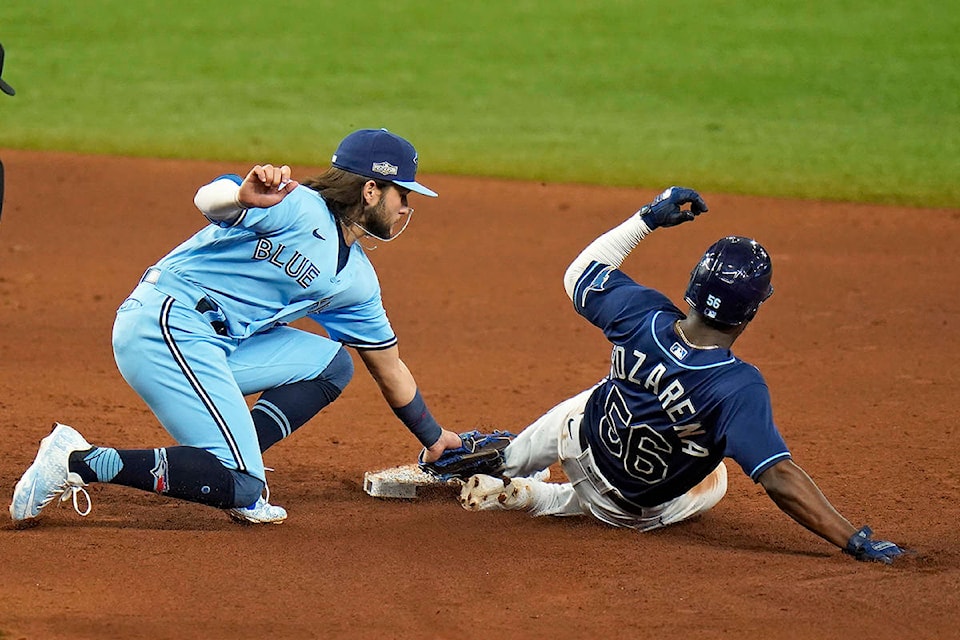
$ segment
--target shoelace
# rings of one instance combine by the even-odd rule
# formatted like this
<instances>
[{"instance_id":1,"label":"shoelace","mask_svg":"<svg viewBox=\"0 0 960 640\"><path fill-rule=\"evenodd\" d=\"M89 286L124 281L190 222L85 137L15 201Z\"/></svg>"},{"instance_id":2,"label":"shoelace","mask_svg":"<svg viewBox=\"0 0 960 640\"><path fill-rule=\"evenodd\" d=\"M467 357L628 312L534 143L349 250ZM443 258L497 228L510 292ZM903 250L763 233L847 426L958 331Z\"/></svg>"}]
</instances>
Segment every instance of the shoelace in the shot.
<instances>
[{"instance_id":1,"label":"shoelace","mask_svg":"<svg viewBox=\"0 0 960 640\"><path fill-rule=\"evenodd\" d=\"M265 495L263 499L265 503L269 503L270 495L269 485L265 481L264 486ZM265 471L273 472L275 470L269 467L264 467Z\"/></svg>"},{"instance_id":2,"label":"shoelace","mask_svg":"<svg viewBox=\"0 0 960 640\"><path fill-rule=\"evenodd\" d=\"M265 486L264 490L265 494L263 497L263 499L265 503L269 503L270 497L270 492L269 487L265 482Z\"/></svg>"},{"instance_id":3,"label":"shoelace","mask_svg":"<svg viewBox=\"0 0 960 640\"><path fill-rule=\"evenodd\" d=\"M88 516L92 509L92 503L88 492L83 484L76 484L68 480L63 486L57 489L62 491L60 498L60 503L65 502L72 499L72 504L75 511L82 517ZM80 510L78 495L82 493L86 501L86 510Z\"/></svg>"}]
</instances>

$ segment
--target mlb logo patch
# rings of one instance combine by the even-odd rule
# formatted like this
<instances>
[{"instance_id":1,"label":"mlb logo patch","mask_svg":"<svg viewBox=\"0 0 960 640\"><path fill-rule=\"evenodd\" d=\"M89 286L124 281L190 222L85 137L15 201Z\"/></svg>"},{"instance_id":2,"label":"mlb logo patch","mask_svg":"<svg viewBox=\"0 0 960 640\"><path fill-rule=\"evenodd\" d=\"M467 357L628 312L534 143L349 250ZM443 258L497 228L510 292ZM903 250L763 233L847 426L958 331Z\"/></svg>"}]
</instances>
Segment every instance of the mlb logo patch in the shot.
<instances>
[{"instance_id":1,"label":"mlb logo patch","mask_svg":"<svg viewBox=\"0 0 960 640\"><path fill-rule=\"evenodd\" d=\"M385 176L390 175L397 175L398 171L398 167L387 162L377 162L372 165L372 171Z\"/></svg>"},{"instance_id":2,"label":"mlb logo patch","mask_svg":"<svg viewBox=\"0 0 960 640\"><path fill-rule=\"evenodd\" d=\"M671 346L669 350L671 354L679 360L683 360L689 353L687 349L678 342L674 342Z\"/></svg>"}]
</instances>

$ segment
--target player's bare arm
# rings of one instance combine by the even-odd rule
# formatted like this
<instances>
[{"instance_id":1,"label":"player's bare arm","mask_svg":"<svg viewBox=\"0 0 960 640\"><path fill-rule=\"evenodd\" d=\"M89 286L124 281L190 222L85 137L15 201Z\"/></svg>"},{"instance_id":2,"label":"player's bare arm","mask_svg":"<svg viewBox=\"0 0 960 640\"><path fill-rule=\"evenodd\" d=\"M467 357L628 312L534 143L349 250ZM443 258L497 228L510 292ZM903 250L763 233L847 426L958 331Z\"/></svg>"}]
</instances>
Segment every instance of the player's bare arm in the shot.
<instances>
[{"instance_id":1,"label":"player's bare arm","mask_svg":"<svg viewBox=\"0 0 960 640\"><path fill-rule=\"evenodd\" d=\"M427 463L439 458L444 450L460 447L462 443L458 435L437 425L430 415L419 393L417 384L412 374L399 356L398 347L394 346L383 350L360 350L360 355L366 367L376 382L384 398L401 420L416 434L425 448L420 458ZM433 431L428 427L435 425Z\"/></svg>"},{"instance_id":2,"label":"player's bare arm","mask_svg":"<svg viewBox=\"0 0 960 640\"><path fill-rule=\"evenodd\" d=\"M372 350L359 350L359 354L366 367L376 382L387 403L392 407L404 406L412 400L416 392L417 385L413 375L399 356L399 350L396 345L386 349Z\"/></svg>"},{"instance_id":3,"label":"player's bare arm","mask_svg":"<svg viewBox=\"0 0 960 640\"><path fill-rule=\"evenodd\" d=\"M846 553L860 560L891 564L895 558L907 551L892 542L872 539L872 531L867 525L857 530L836 511L809 476L791 460L786 460L775 465L760 475L758 479L773 501L786 513L803 526L839 547Z\"/></svg>"},{"instance_id":4,"label":"player's bare arm","mask_svg":"<svg viewBox=\"0 0 960 640\"><path fill-rule=\"evenodd\" d=\"M763 472L759 477L759 481L768 495L780 509L800 524L840 548L844 548L851 536L856 533L856 528L839 514L804 470L791 460L784 460Z\"/></svg>"}]
</instances>

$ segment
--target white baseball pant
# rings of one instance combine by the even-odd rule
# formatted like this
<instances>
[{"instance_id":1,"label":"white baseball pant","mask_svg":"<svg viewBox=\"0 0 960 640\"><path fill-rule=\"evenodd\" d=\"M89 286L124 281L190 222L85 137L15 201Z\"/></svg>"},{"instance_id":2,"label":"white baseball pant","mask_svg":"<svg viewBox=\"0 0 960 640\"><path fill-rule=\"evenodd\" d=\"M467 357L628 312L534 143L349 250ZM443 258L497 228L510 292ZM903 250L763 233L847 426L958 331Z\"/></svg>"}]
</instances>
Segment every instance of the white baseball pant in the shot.
<instances>
[{"instance_id":1,"label":"white baseball pant","mask_svg":"<svg viewBox=\"0 0 960 640\"><path fill-rule=\"evenodd\" d=\"M624 511L611 496L619 496L619 492L597 470L591 449L583 450L580 444L579 431L585 405L594 388L590 388L558 404L522 431L505 450L505 468L503 475L528 487L531 498L528 505L531 515L571 516L589 514L610 525L647 531L682 521L713 508L725 494L727 486L727 472L723 461L702 481L688 492L656 507L642 509L640 515ZM565 483L544 482L531 477L535 473L547 468L559 460L569 481Z\"/></svg>"}]
</instances>

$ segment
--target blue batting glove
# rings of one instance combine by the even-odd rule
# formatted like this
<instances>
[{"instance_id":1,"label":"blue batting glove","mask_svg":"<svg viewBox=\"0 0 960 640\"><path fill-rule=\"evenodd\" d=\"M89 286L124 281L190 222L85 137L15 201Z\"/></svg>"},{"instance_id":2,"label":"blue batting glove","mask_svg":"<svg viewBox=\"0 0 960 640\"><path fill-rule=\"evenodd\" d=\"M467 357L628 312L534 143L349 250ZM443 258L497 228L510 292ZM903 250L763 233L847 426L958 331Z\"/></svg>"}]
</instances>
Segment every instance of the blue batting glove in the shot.
<instances>
[{"instance_id":1,"label":"blue batting glove","mask_svg":"<svg viewBox=\"0 0 960 640\"><path fill-rule=\"evenodd\" d=\"M661 227L672 227L691 220L702 213L708 211L707 205L696 191L688 188L674 186L667 189L655 198L653 202L643 207L638 213L644 222L651 230ZM684 210L680 207L686 204L690 204L689 210Z\"/></svg>"},{"instance_id":2,"label":"blue batting glove","mask_svg":"<svg viewBox=\"0 0 960 640\"><path fill-rule=\"evenodd\" d=\"M885 564L892 564L894 558L902 554L906 551L890 541L871 540L872 532L869 526L864 526L849 539L844 552L855 557L859 561L881 562Z\"/></svg>"}]
</instances>

